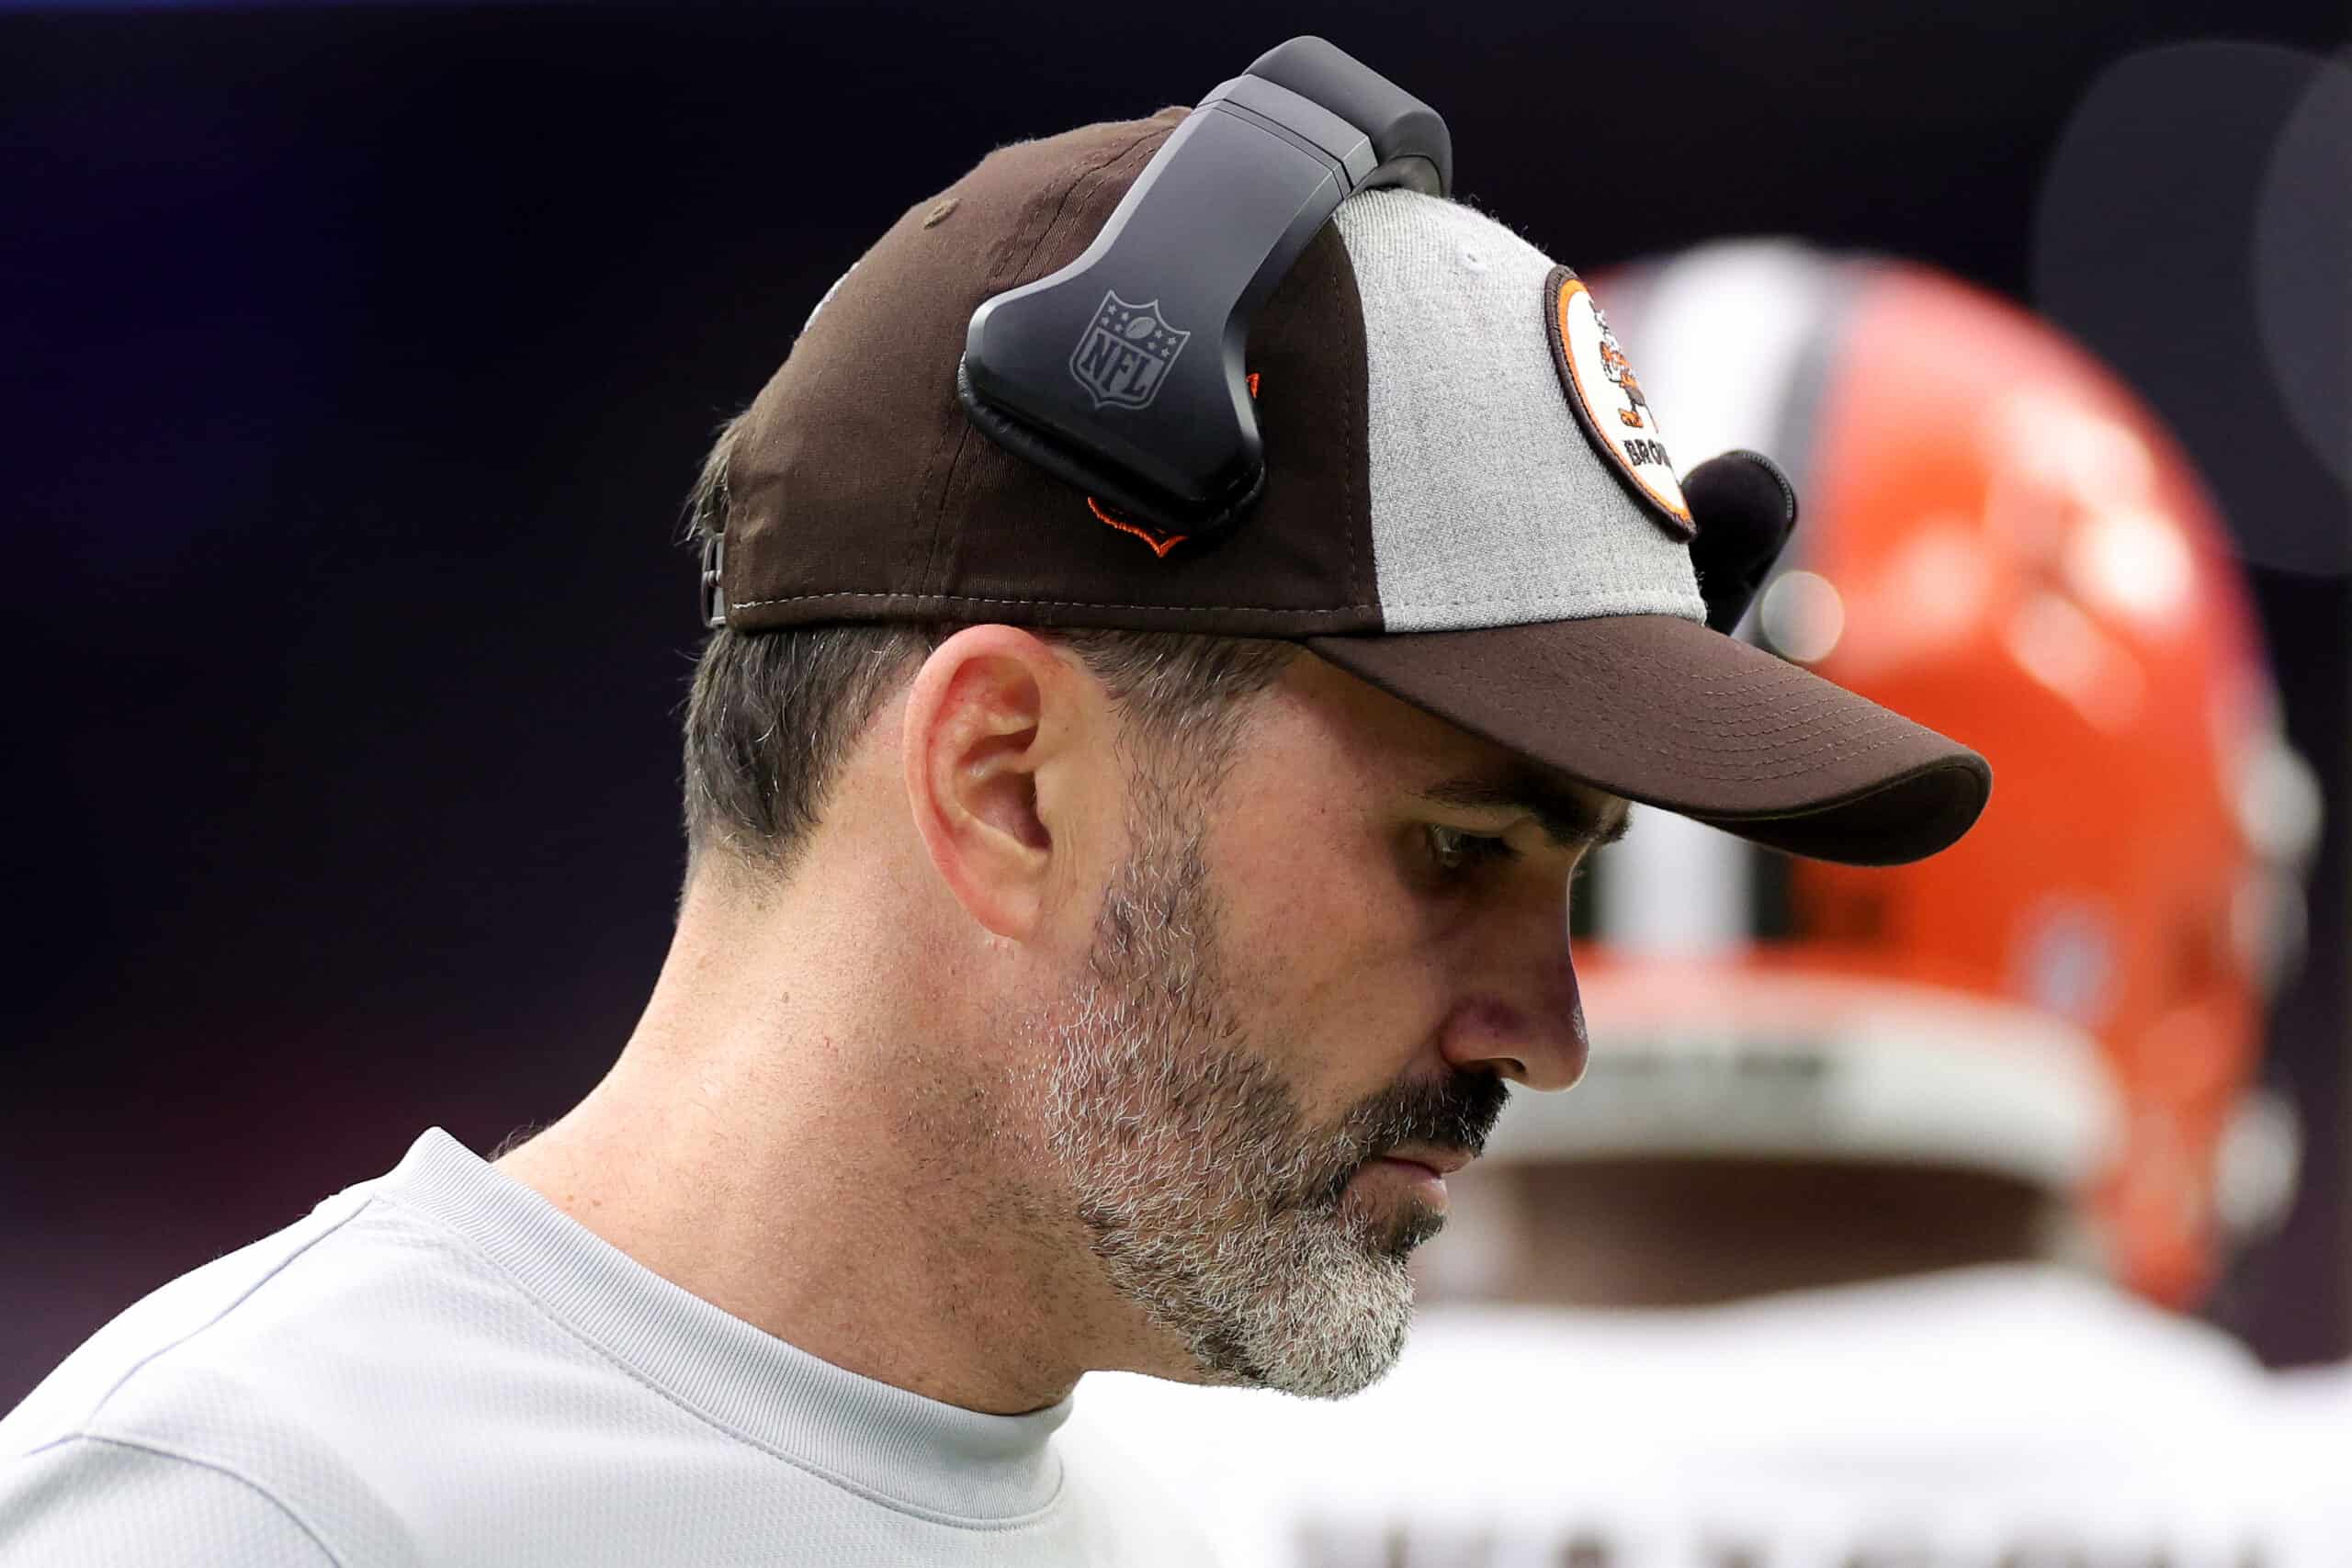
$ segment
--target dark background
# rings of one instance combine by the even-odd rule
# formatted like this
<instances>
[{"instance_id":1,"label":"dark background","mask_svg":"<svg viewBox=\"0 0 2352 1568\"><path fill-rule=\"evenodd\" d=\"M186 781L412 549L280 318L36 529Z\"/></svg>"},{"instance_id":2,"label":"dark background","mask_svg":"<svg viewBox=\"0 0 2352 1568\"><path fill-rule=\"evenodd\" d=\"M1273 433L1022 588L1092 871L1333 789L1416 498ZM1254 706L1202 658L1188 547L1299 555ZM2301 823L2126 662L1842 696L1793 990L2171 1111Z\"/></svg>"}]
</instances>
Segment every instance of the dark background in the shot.
<instances>
[{"instance_id":1,"label":"dark background","mask_svg":"<svg viewBox=\"0 0 2352 1568\"><path fill-rule=\"evenodd\" d=\"M1001 141L1188 99L1292 32L1323 31L1444 110L1467 193L1581 269L1725 233L1776 231L1912 254L2057 309L2129 370L2177 360L2160 327L2100 282L2154 254L2210 275L2197 320L2227 341L2244 329L2248 181L2234 164L2183 169L2163 140L2221 117L2257 151L2292 105L2267 90L2209 99L2194 72L2053 176L2063 134L2104 70L2149 45L2222 35L2332 51L2348 31L2339 6L2090 0L2019 14L1868 3L1317 7L1218 1L1179 7L820 6L745 10L522 7L0 10L0 495L7 524L8 818L0 871L12 917L0 1086L0 1409L132 1296L388 1167L427 1123L481 1148L582 1094L625 1039L662 954L679 869L673 729L695 631L693 563L673 547L676 507L714 425L758 389L822 289L897 213ZM2333 812L2313 900L2313 964L2283 1004L2273 1075L2302 1102L2312 1143L2302 1201L2283 1234L2245 1258L2214 1311L2277 1361L2335 1356L2352 1345L2345 1162L2346 680L2344 492L2310 455L2185 393L2171 412L2243 528L2286 517L2320 544L2256 575L2298 743L2321 770Z\"/></svg>"}]
</instances>

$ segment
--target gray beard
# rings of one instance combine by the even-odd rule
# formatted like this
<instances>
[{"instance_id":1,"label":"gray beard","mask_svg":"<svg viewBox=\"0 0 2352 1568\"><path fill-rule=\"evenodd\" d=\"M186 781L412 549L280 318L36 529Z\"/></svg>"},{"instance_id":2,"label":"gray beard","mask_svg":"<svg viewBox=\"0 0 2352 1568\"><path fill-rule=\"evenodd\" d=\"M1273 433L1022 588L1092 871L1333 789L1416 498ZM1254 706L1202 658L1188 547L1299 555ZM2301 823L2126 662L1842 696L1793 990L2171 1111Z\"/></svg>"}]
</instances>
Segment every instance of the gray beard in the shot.
<instances>
[{"instance_id":1,"label":"gray beard","mask_svg":"<svg viewBox=\"0 0 2352 1568\"><path fill-rule=\"evenodd\" d=\"M1348 1179L1376 1151L1362 1114L1339 1126L1311 1126L1288 1086L1246 1038L1218 963L1218 911L1197 836L1160 826L1138 836L1138 854L1117 871L1106 891L1085 974L1044 1022L1054 1052L1044 1111L1047 1149L1091 1235L1092 1249L1114 1289L1183 1343L1203 1382L1335 1399L1363 1390L1396 1363L1410 1324L1412 1288L1405 1258L1443 1222L1418 1205L1384 1225L1345 1207Z\"/></svg>"}]
</instances>

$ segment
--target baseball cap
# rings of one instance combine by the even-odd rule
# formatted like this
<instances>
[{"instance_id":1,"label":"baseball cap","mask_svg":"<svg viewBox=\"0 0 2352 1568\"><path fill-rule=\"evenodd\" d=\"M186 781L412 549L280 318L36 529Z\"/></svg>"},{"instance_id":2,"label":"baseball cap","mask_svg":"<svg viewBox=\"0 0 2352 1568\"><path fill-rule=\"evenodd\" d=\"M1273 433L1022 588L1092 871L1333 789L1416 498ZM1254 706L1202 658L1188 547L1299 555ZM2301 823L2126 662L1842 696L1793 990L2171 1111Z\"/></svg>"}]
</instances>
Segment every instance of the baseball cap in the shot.
<instances>
[{"instance_id":1,"label":"baseball cap","mask_svg":"<svg viewBox=\"0 0 2352 1568\"><path fill-rule=\"evenodd\" d=\"M1933 853L1966 832L1988 797L1990 769L1973 751L1711 626L1690 547L1710 527L1710 496L1753 492L1753 483L1679 484L1635 375L1583 282L1502 224L1460 202L1403 187L1363 189L1344 199L1257 314L1245 344L1248 382L1265 446L1263 489L1243 519L1198 538L1129 513L1018 454L975 425L956 389L968 323L984 300L1055 273L1081 254L1187 109L1004 146L944 191L913 205L831 289L738 427L722 479L721 547L709 576L726 628L742 634L830 623L970 621L1285 638L1418 707L1574 779L1791 852L1856 863L1894 863ZM1069 370L1114 400L1185 346L1179 326L1112 294L1071 357Z\"/></svg>"}]
</instances>

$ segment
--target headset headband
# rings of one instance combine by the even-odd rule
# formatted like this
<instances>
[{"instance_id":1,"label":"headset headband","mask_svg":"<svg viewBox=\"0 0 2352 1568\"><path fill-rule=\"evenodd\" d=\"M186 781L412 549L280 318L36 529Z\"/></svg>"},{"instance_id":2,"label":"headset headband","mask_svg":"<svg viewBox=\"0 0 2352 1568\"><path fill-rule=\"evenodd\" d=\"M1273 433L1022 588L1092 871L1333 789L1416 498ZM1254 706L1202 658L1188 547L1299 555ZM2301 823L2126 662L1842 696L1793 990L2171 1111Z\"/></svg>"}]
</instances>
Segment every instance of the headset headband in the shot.
<instances>
[{"instance_id":1,"label":"headset headband","mask_svg":"<svg viewBox=\"0 0 2352 1568\"><path fill-rule=\"evenodd\" d=\"M976 424L1000 444L1131 515L1199 537L1229 525L1256 501L1264 482L1263 447L1242 358L1253 316L1344 198L1361 189L1396 184L1442 196L1452 186L1451 137L1436 111L1325 40L1306 36L1282 44L1209 94L1160 146L1083 254L1054 275L989 299L973 313L957 377L958 396Z\"/></svg>"}]
</instances>

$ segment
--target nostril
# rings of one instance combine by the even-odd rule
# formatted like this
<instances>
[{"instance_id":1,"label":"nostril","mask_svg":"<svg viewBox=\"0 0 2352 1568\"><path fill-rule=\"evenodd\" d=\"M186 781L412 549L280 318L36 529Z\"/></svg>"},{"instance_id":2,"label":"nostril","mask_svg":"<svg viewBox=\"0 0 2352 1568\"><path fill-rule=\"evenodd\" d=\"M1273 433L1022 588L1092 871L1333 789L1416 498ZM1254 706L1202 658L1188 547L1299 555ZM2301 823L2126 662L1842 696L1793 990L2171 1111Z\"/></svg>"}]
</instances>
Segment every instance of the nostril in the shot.
<instances>
[{"instance_id":1,"label":"nostril","mask_svg":"<svg viewBox=\"0 0 2352 1568\"><path fill-rule=\"evenodd\" d=\"M1529 1084L1541 1069L1538 1055L1528 1049L1539 1038L1530 1032L1530 1020L1520 1009L1497 998L1483 998L1461 1002L1447 1022L1442 1035L1443 1054L1456 1067L1487 1071L1512 1082Z\"/></svg>"}]
</instances>

